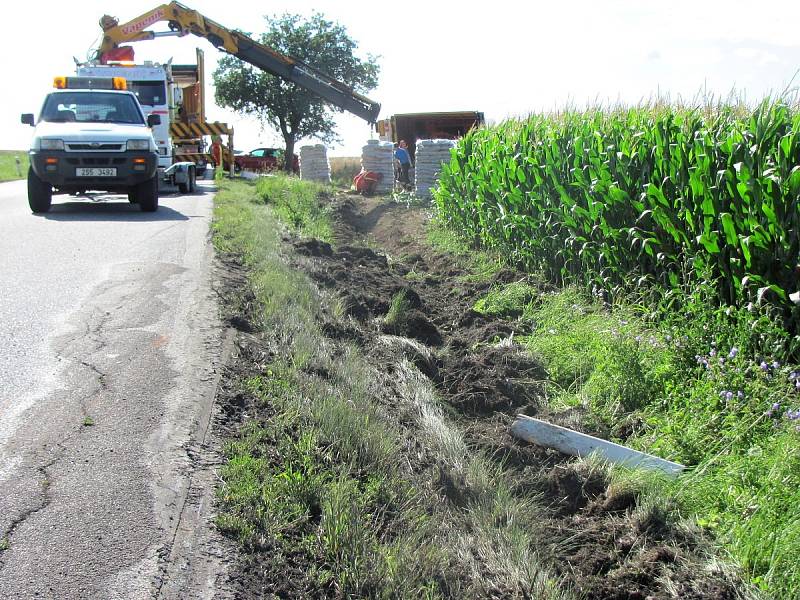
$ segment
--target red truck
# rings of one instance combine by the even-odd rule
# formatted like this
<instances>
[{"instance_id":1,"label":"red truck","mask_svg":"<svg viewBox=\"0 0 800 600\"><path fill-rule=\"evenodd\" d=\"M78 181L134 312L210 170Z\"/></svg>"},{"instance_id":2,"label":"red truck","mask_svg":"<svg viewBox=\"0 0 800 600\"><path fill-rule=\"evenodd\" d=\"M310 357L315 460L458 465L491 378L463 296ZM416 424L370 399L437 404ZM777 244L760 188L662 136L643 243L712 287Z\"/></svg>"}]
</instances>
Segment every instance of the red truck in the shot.
<instances>
[{"instance_id":1,"label":"red truck","mask_svg":"<svg viewBox=\"0 0 800 600\"><path fill-rule=\"evenodd\" d=\"M283 167L284 151L278 148L257 148L248 153L234 156L234 162L236 171L246 170L259 171L270 171L279 169ZM293 172L299 173L299 160L295 154L293 164Z\"/></svg>"}]
</instances>

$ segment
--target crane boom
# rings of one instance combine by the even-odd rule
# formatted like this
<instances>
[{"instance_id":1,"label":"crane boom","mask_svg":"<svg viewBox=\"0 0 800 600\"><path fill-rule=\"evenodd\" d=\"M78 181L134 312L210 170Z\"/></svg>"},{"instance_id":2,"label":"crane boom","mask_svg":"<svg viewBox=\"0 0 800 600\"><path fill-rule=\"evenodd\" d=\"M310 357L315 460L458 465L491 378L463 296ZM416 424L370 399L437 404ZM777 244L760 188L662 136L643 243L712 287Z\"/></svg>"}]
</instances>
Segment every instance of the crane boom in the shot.
<instances>
[{"instance_id":1,"label":"crane boom","mask_svg":"<svg viewBox=\"0 0 800 600\"><path fill-rule=\"evenodd\" d=\"M376 123L380 109L380 104L360 94L345 84L299 60L286 56L238 31L228 29L177 1L159 6L122 25L112 17L104 16L100 23L105 35L95 58L103 63L107 54L117 48L121 43L148 40L167 35L184 36L190 34L205 38L215 47L267 72L305 88L337 107L350 112L371 123ZM146 31L146 28L160 21L167 21L170 31L166 32Z\"/></svg>"}]
</instances>

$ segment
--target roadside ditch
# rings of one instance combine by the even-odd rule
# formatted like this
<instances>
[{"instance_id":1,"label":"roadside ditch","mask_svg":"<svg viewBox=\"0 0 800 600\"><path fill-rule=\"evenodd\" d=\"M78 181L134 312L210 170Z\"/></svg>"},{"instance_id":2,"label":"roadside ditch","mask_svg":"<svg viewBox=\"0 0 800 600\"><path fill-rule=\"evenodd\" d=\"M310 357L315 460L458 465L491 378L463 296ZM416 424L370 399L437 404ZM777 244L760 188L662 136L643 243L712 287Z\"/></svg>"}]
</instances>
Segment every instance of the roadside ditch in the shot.
<instances>
[{"instance_id":1,"label":"roadside ditch","mask_svg":"<svg viewBox=\"0 0 800 600\"><path fill-rule=\"evenodd\" d=\"M236 352L220 388L218 428L229 440L219 493L218 527L240 541L241 552L234 576L238 597L620 598L680 598L729 599L746 597L740 582L714 554L702 531L679 520L667 502L641 501L635 490L615 481L608 467L594 460L575 460L513 439L508 432L512 417L520 412L586 430L579 414L547 412L543 398L548 375L542 364L514 341L519 324L475 311L474 304L496 284L522 281L537 286L522 273L497 268L476 272L473 262L436 249L426 238L428 215L423 208L345 194L321 199L333 226L328 241L287 234L269 207L256 200L253 184L226 184L218 201L214 240L226 273L219 283L229 322L238 330Z\"/></svg>"}]
</instances>

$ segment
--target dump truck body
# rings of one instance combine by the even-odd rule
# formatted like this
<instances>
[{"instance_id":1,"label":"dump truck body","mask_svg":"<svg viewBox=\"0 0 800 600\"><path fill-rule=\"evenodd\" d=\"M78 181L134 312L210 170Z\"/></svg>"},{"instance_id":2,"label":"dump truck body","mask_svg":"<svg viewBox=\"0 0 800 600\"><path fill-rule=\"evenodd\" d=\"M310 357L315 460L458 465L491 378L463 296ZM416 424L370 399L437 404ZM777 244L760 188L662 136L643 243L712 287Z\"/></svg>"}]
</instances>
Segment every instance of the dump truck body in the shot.
<instances>
[{"instance_id":1,"label":"dump truck body","mask_svg":"<svg viewBox=\"0 0 800 600\"><path fill-rule=\"evenodd\" d=\"M397 114L377 122L377 129L381 140L397 143L401 140L407 141L409 153L414 157L416 141L420 139L456 139L461 137L472 128L483 125L485 121L483 112L474 111L460 111L456 112L438 112Z\"/></svg>"}]
</instances>

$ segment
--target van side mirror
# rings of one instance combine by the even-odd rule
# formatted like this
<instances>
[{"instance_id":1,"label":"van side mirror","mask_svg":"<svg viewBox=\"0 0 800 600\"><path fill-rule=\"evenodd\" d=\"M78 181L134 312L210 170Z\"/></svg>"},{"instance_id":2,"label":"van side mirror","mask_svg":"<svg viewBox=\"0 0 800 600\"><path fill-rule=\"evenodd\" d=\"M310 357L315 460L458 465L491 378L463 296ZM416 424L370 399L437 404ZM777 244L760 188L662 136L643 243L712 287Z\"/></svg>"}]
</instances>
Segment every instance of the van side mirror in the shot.
<instances>
[{"instance_id":1,"label":"van side mirror","mask_svg":"<svg viewBox=\"0 0 800 600\"><path fill-rule=\"evenodd\" d=\"M150 114L147 118L147 123L148 127L153 127L161 124L161 119L160 115L156 114Z\"/></svg>"},{"instance_id":2,"label":"van side mirror","mask_svg":"<svg viewBox=\"0 0 800 600\"><path fill-rule=\"evenodd\" d=\"M34 126L34 115L31 113L23 113L21 116L21 122L22 124L26 124L32 126Z\"/></svg>"}]
</instances>

